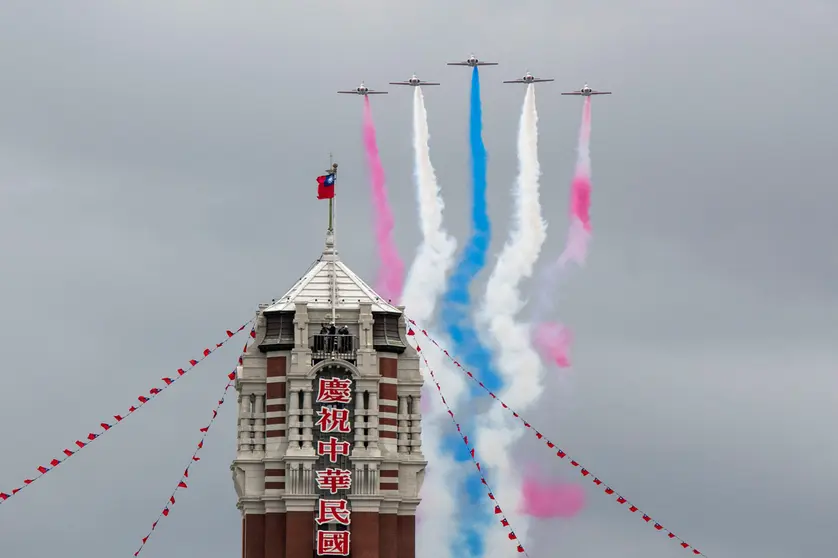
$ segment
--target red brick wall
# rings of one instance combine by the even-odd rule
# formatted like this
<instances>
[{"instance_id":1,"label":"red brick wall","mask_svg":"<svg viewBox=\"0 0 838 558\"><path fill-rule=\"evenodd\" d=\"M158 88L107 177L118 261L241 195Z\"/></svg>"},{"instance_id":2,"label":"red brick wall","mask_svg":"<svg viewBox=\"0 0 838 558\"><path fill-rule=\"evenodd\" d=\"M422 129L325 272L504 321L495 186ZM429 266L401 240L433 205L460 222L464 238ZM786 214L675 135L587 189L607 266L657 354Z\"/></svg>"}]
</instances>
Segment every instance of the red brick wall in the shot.
<instances>
[{"instance_id":1,"label":"red brick wall","mask_svg":"<svg viewBox=\"0 0 838 558\"><path fill-rule=\"evenodd\" d=\"M264 541L265 549L265 558L286 558L286 514L282 513L268 513L265 517L265 537Z\"/></svg>"},{"instance_id":2,"label":"red brick wall","mask_svg":"<svg viewBox=\"0 0 838 558\"><path fill-rule=\"evenodd\" d=\"M261 514L246 514L244 521L244 558L265 558L265 515Z\"/></svg>"},{"instance_id":3,"label":"red brick wall","mask_svg":"<svg viewBox=\"0 0 838 558\"><path fill-rule=\"evenodd\" d=\"M397 520L398 524L398 548L399 546L398 558L415 558L415 516L411 515L399 515Z\"/></svg>"}]
</instances>

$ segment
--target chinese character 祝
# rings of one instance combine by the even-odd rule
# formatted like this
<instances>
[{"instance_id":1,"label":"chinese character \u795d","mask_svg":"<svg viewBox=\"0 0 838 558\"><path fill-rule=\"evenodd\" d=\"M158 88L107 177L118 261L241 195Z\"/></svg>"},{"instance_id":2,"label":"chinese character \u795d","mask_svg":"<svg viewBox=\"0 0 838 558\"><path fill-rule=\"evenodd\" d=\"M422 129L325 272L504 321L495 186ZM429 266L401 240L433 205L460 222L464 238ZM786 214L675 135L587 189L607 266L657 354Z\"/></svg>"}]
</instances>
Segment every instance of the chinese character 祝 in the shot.
<instances>
[{"instance_id":1,"label":"chinese character \u795d","mask_svg":"<svg viewBox=\"0 0 838 558\"><path fill-rule=\"evenodd\" d=\"M352 379L328 378L320 378L317 398L315 402L326 403L343 403L347 404L351 402L351 389Z\"/></svg>"},{"instance_id":2,"label":"chinese character \u795d","mask_svg":"<svg viewBox=\"0 0 838 558\"><path fill-rule=\"evenodd\" d=\"M328 440L328 442L320 441L317 442L317 455L326 455L331 463L337 463L337 456L349 456L350 452L350 443L345 441L341 442L336 437L332 436Z\"/></svg>"},{"instance_id":3,"label":"chinese character \u795d","mask_svg":"<svg viewBox=\"0 0 838 558\"><path fill-rule=\"evenodd\" d=\"M348 556L350 547L350 531L317 531L317 555L324 556Z\"/></svg>"},{"instance_id":4,"label":"chinese character \u795d","mask_svg":"<svg viewBox=\"0 0 838 558\"><path fill-rule=\"evenodd\" d=\"M320 418L316 424L325 433L336 431L342 433L351 433L349 422L349 409L340 409L332 407L324 407L320 407L319 414Z\"/></svg>"},{"instance_id":5,"label":"chinese character \u795d","mask_svg":"<svg viewBox=\"0 0 838 558\"><path fill-rule=\"evenodd\" d=\"M327 468L327 469L316 472L316 481L320 490L326 490L335 495L340 490L346 490L350 489L352 472L350 470Z\"/></svg>"},{"instance_id":6,"label":"chinese character \u795d","mask_svg":"<svg viewBox=\"0 0 838 558\"><path fill-rule=\"evenodd\" d=\"M319 526L325 523L336 522L345 525L349 525L351 511L347 508L348 501L343 499L339 500L330 500L320 499L318 502L318 514L315 520Z\"/></svg>"}]
</instances>

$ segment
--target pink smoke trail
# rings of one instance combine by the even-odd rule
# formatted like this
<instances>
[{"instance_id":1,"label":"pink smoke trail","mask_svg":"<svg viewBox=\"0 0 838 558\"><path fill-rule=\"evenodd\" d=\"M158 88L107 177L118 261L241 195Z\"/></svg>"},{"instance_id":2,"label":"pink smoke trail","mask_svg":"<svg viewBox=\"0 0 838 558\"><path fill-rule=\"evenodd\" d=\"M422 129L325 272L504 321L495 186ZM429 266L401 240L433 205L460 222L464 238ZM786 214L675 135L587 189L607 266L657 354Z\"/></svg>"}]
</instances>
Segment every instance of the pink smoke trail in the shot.
<instances>
[{"instance_id":1,"label":"pink smoke trail","mask_svg":"<svg viewBox=\"0 0 838 558\"><path fill-rule=\"evenodd\" d=\"M547 272L543 289L547 297L541 311L551 310L554 305L553 298L558 278L570 262L575 263L580 266L584 265L586 259L592 230L590 218L591 186L590 138L591 132L591 97L585 97L578 142L578 155L575 173L571 184L570 203L570 223L565 248L556 262ZM569 367L570 363L568 352L571 340L570 331L562 324L555 322L542 322L535 327L535 344L542 357L555 363L560 367Z\"/></svg>"},{"instance_id":2,"label":"pink smoke trail","mask_svg":"<svg viewBox=\"0 0 838 558\"><path fill-rule=\"evenodd\" d=\"M564 325L553 322L541 323L535 332L535 343L542 354L542 357L554 363L561 368L566 368L570 366L570 361L569 354L572 341L572 335L569 329Z\"/></svg>"},{"instance_id":3,"label":"pink smoke trail","mask_svg":"<svg viewBox=\"0 0 838 558\"><path fill-rule=\"evenodd\" d=\"M377 145L376 134L369 98L365 96L364 101L363 134L366 156L371 178L372 194L374 209L374 226L379 259L379 266L376 289L379 295L386 300L397 303L402 293L404 277L404 264L399 255L393 238L394 218L388 201L384 170L381 162Z\"/></svg>"},{"instance_id":4,"label":"pink smoke trail","mask_svg":"<svg viewBox=\"0 0 838 558\"><path fill-rule=\"evenodd\" d=\"M580 485L565 483L555 483L540 482L528 477L524 479L522 490L522 503L520 509L521 513L537 518L569 518L575 516L583 509L585 502L585 491Z\"/></svg>"}]
</instances>

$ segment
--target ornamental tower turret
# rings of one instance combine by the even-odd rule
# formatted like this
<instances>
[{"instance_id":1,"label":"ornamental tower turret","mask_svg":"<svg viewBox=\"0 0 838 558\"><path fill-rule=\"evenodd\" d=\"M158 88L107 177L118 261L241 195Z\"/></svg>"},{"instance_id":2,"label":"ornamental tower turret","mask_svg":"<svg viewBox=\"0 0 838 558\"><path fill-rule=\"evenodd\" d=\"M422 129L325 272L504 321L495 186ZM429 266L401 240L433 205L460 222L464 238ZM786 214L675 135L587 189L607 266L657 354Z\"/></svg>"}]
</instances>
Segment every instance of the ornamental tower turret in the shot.
<instances>
[{"instance_id":1,"label":"ornamental tower turret","mask_svg":"<svg viewBox=\"0 0 838 558\"><path fill-rule=\"evenodd\" d=\"M242 558L312 558L318 556L350 556L356 558L415 558L415 516L426 463L421 446L420 390L423 383L417 354L407 342L403 309L383 300L339 259L330 226L322 255L305 275L279 300L259 306L255 341L245 355L235 384L238 392L238 452L231 468L242 519Z\"/></svg>"}]
</instances>

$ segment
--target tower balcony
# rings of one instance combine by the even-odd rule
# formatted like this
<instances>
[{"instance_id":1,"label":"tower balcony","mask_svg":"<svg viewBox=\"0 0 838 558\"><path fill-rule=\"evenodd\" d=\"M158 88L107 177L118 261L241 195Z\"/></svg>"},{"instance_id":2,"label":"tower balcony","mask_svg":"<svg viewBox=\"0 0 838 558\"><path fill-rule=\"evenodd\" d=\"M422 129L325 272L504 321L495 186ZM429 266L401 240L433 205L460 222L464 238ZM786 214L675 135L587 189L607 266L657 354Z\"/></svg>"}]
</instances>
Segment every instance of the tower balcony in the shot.
<instances>
[{"instance_id":1,"label":"tower balcony","mask_svg":"<svg viewBox=\"0 0 838 558\"><path fill-rule=\"evenodd\" d=\"M312 361L318 361L328 359L337 359L355 362L359 344L359 340L357 336L346 334L317 334L309 337L309 346L312 353Z\"/></svg>"}]
</instances>

